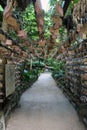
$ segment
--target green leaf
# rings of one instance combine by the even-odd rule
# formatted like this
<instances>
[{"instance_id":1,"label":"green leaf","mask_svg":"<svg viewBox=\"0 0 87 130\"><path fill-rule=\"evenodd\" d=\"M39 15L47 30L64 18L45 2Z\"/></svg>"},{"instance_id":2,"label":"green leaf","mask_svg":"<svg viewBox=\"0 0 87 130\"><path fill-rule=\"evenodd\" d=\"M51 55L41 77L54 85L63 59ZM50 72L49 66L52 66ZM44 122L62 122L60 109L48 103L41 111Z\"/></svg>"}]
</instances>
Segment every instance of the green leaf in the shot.
<instances>
[{"instance_id":1,"label":"green leaf","mask_svg":"<svg viewBox=\"0 0 87 130\"><path fill-rule=\"evenodd\" d=\"M0 6L0 11L3 11L3 9L1 5Z\"/></svg>"}]
</instances>

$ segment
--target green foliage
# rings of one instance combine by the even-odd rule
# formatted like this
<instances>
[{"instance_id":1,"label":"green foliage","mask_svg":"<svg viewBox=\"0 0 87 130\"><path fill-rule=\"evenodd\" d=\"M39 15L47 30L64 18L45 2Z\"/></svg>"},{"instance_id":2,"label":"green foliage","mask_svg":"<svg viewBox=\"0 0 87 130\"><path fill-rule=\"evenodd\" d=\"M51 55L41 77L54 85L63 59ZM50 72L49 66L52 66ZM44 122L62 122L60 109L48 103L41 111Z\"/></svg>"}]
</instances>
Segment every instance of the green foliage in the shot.
<instances>
[{"instance_id":1,"label":"green foliage","mask_svg":"<svg viewBox=\"0 0 87 130\"><path fill-rule=\"evenodd\" d=\"M43 68L44 66L45 68L45 66L44 62L37 60L33 62L33 66L35 67L35 66Z\"/></svg>"},{"instance_id":2,"label":"green foliage","mask_svg":"<svg viewBox=\"0 0 87 130\"><path fill-rule=\"evenodd\" d=\"M50 6L54 6L52 5L56 4L57 0L50 0Z\"/></svg>"},{"instance_id":3,"label":"green foliage","mask_svg":"<svg viewBox=\"0 0 87 130\"><path fill-rule=\"evenodd\" d=\"M53 25L52 16L54 14L56 14L56 6L55 8L57 0L52 1L54 0L50 0L50 9L46 14L45 12L45 17L44 18L45 24L44 28L45 32L44 35L46 39L50 39L50 29L49 31L50 27L54 26ZM57 41L59 42L65 40L67 33L65 27L62 26L59 30L59 35L56 40ZM60 4L63 2L59 1L59 5Z\"/></svg>"},{"instance_id":4,"label":"green foliage","mask_svg":"<svg viewBox=\"0 0 87 130\"><path fill-rule=\"evenodd\" d=\"M65 74L65 63L62 61L60 61L53 59L50 58L48 59L46 64L51 67L52 67L52 71L51 69L52 73L52 75L55 80L58 81L59 80L62 85L62 82L64 86L63 78L64 80ZM60 81L60 79L61 79L61 80Z\"/></svg>"},{"instance_id":5,"label":"green foliage","mask_svg":"<svg viewBox=\"0 0 87 130\"><path fill-rule=\"evenodd\" d=\"M49 11L51 15L54 14L56 14L56 5L57 1L60 5L62 5L62 1L60 0L50 0L50 10Z\"/></svg>"},{"instance_id":6,"label":"green foliage","mask_svg":"<svg viewBox=\"0 0 87 130\"><path fill-rule=\"evenodd\" d=\"M15 17L17 20L17 22L21 23L21 27L23 23L23 13L20 9L20 8L17 7L15 10L14 9L12 13L13 17Z\"/></svg>"},{"instance_id":7,"label":"green foliage","mask_svg":"<svg viewBox=\"0 0 87 130\"><path fill-rule=\"evenodd\" d=\"M53 67L53 71L52 76L56 79L57 79L64 76L65 74L63 63L59 62L59 64L57 64L57 65L54 69Z\"/></svg>"},{"instance_id":8,"label":"green foliage","mask_svg":"<svg viewBox=\"0 0 87 130\"><path fill-rule=\"evenodd\" d=\"M45 13L44 22L45 22L44 27L45 32L44 35L46 39L50 39L50 31L49 30L53 23L52 20L50 13Z\"/></svg>"},{"instance_id":9,"label":"green foliage","mask_svg":"<svg viewBox=\"0 0 87 130\"><path fill-rule=\"evenodd\" d=\"M29 82L30 82L37 79L38 77L38 71L35 69L30 70L28 71L29 70L24 70L23 75L23 80Z\"/></svg>"},{"instance_id":10,"label":"green foliage","mask_svg":"<svg viewBox=\"0 0 87 130\"><path fill-rule=\"evenodd\" d=\"M71 1L66 13L66 15L72 15L72 11L75 3L76 4L80 1L78 0L74 0L73 2Z\"/></svg>"},{"instance_id":11,"label":"green foliage","mask_svg":"<svg viewBox=\"0 0 87 130\"><path fill-rule=\"evenodd\" d=\"M3 9L1 5L0 6L0 11L3 11Z\"/></svg>"},{"instance_id":12,"label":"green foliage","mask_svg":"<svg viewBox=\"0 0 87 130\"><path fill-rule=\"evenodd\" d=\"M62 42L66 39L67 35L67 32L64 26L62 26L61 28L60 26L59 33L60 34L58 38L61 40L59 41L63 41Z\"/></svg>"},{"instance_id":13,"label":"green foliage","mask_svg":"<svg viewBox=\"0 0 87 130\"><path fill-rule=\"evenodd\" d=\"M13 14L12 14L17 20L17 22L21 23L21 29L26 31L28 35L29 38L33 40L35 40L39 39L37 25L35 14L33 4L31 3L26 9L23 13L18 7L14 10L13 9ZM16 32L10 29L9 31L9 35L15 40L20 41L18 42L22 42L20 38L19 39L16 33L14 33ZM25 48L24 48L25 50L27 49Z\"/></svg>"},{"instance_id":14,"label":"green foliage","mask_svg":"<svg viewBox=\"0 0 87 130\"><path fill-rule=\"evenodd\" d=\"M0 22L2 22L3 18L3 9L1 5L0 6ZM1 25L0 24L0 26L1 26Z\"/></svg>"},{"instance_id":15,"label":"green foliage","mask_svg":"<svg viewBox=\"0 0 87 130\"><path fill-rule=\"evenodd\" d=\"M37 40L39 38L38 33L37 24L34 10L33 4L30 4L26 9L23 15L23 20L24 24L23 25L23 29L27 31L28 35L30 38L30 39Z\"/></svg>"},{"instance_id":16,"label":"green foliage","mask_svg":"<svg viewBox=\"0 0 87 130\"><path fill-rule=\"evenodd\" d=\"M59 78L64 78L65 74L65 68L64 70L65 66L64 62L56 60L50 58L45 61L41 61L37 60L37 59L33 61L32 66L32 70L30 70L30 60L28 60L25 64L24 70L23 73L23 80L25 81L29 81L29 82L38 78L39 74L42 73L44 68L45 68L45 63L48 67L49 65L49 69L51 66L52 70L51 68L53 78L56 80L61 79Z\"/></svg>"},{"instance_id":17,"label":"green foliage","mask_svg":"<svg viewBox=\"0 0 87 130\"><path fill-rule=\"evenodd\" d=\"M80 1L78 0L74 0L74 3L78 3Z\"/></svg>"},{"instance_id":18,"label":"green foliage","mask_svg":"<svg viewBox=\"0 0 87 130\"><path fill-rule=\"evenodd\" d=\"M37 79L39 75L39 74L43 72L43 69L45 66L44 62L40 61L36 59L35 59L32 64L32 69L30 69L30 64L31 64L30 60L26 61L25 65L24 66L24 70L23 68L23 66L20 68L23 69L24 71L23 70L22 79L24 81L30 82Z\"/></svg>"}]
</instances>

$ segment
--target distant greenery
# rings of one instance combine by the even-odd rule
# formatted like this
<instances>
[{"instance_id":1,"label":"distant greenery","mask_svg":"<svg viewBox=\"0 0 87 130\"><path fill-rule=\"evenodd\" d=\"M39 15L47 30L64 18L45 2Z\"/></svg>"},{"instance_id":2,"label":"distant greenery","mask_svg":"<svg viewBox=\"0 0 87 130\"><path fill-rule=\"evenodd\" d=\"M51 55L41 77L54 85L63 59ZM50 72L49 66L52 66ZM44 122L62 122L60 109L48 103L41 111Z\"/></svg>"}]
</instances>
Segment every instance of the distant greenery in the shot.
<instances>
[{"instance_id":1,"label":"distant greenery","mask_svg":"<svg viewBox=\"0 0 87 130\"><path fill-rule=\"evenodd\" d=\"M56 6L56 2L58 2L62 7L63 0L51 0L49 1L50 3L50 13L53 14L54 13L55 15L56 11L55 6ZM69 9L67 10L67 14L70 14L71 13L71 9L73 6L75 4L79 2L79 0L73 0L73 3L72 0L69 6Z\"/></svg>"},{"instance_id":2,"label":"distant greenery","mask_svg":"<svg viewBox=\"0 0 87 130\"><path fill-rule=\"evenodd\" d=\"M52 15L48 12L49 13L45 13L44 21L45 21L44 27L44 31L45 31L44 35L46 39L50 39L50 28L53 24L51 16Z\"/></svg>"},{"instance_id":3,"label":"distant greenery","mask_svg":"<svg viewBox=\"0 0 87 130\"><path fill-rule=\"evenodd\" d=\"M32 63L32 69L30 69L31 62L29 61L31 60L26 61L26 63L25 64L21 66L21 68L23 71L22 76L22 80L25 81L30 82L37 79L41 72L42 74L43 70L43 69L45 66L44 62L40 61L37 59L35 59Z\"/></svg>"},{"instance_id":4,"label":"distant greenery","mask_svg":"<svg viewBox=\"0 0 87 130\"><path fill-rule=\"evenodd\" d=\"M40 74L41 73L44 71L46 65L47 66L48 66L49 71L53 72L52 73L53 78L56 80L60 80L61 84L62 82L63 81L59 79L63 79L65 75L65 63L62 61L60 61L53 59L50 58L44 61L41 61L37 59L35 59L32 63L32 69L30 69L30 64L31 64L30 60L26 61L26 63L20 68L23 70L22 79L24 81L31 82L29 81L36 80Z\"/></svg>"},{"instance_id":5,"label":"distant greenery","mask_svg":"<svg viewBox=\"0 0 87 130\"><path fill-rule=\"evenodd\" d=\"M58 39L63 42L66 38L67 36L67 32L64 26L62 26L61 28L60 26L59 33L60 34L58 38Z\"/></svg>"},{"instance_id":6,"label":"distant greenery","mask_svg":"<svg viewBox=\"0 0 87 130\"><path fill-rule=\"evenodd\" d=\"M35 16L34 7L32 3L26 8L26 9L23 13L17 6L16 10L14 10L12 15L16 18L18 23L21 23L21 29L26 31L28 35L29 39L35 40L39 39L38 31L37 26L36 17ZM22 42L20 38L19 39L15 31L13 30L9 30L9 34L13 39L18 41L21 42Z\"/></svg>"},{"instance_id":7,"label":"distant greenery","mask_svg":"<svg viewBox=\"0 0 87 130\"><path fill-rule=\"evenodd\" d=\"M38 33L37 24L35 15L34 8L33 4L30 4L26 9L23 15L23 20L24 24L23 25L23 29L27 31L28 35L31 39L36 40L39 38Z\"/></svg>"},{"instance_id":8,"label":"distant greenery","mask_svg":"<svg viewBox=\"0 0 87 130\"><path fill-rule=\"evenodd\" d=\"M52 0L48 1L50 2L50 10L49 11L51 15L54 14L56 14L56 7L55 9L56 5L56 1L57 2L61 5L62 5L62 1L60 0Z\"/></svg>"},{"instance_id":9,"label":"distant greenery","mask_svg":"<svg viewBox=\"0 0 87 130\"><path fill-rule=\"evenodd\" d=\"M65 83L65 79L64 81L65 75L65 63L62 61L49 58L49 60L48 58L46 64L51 67L52 67L51 71L52 73L52 77L57 81L59 81L63 86Z\"/></svg>"}]
</instances>

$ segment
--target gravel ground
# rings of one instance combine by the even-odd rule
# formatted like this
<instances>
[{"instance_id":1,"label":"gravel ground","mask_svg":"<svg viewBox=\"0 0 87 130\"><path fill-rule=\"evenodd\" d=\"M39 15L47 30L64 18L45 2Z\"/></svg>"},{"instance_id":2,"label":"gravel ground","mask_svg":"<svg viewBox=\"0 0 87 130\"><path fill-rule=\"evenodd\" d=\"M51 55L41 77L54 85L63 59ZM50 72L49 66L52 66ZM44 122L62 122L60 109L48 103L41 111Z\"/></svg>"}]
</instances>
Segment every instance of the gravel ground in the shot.
<instances>
[{"instance_id":1,"label":"gravel ground","mask_svg":"<svg viewBox=\"0 0 87 130\"><path fill-rule=\"evenodd\" d=\"M25 92L23 94L21 97L19 104L19 106L11 115L7 125L7 129L5 130L86 130L82 122L80 122L77 114L74 108L73 107L62 93L60 89L58 88L57 87L55 82L51 76L50 73L46 73L42 74L34 85L29 89Z\"/></svg>"}]
</instances>

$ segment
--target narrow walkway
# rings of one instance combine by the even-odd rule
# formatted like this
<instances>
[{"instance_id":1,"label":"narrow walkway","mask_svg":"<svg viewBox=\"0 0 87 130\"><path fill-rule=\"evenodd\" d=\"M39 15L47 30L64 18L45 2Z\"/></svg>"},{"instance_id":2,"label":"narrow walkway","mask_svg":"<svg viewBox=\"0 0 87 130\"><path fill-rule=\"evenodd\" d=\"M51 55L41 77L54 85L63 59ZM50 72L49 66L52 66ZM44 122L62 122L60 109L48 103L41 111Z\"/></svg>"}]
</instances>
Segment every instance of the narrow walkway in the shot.
<instances>
[{"instance_id":1,"label":"narrow walkway","mask_svg":"<svg viewBox=\"0 0 87 130\"><path fill-rule=\"evenodd\" d=\"M85 126L80 122L76 112L72 106L68 101L59 88L58 89L55 82L52 78L50 74L43 73L45 74L42 74L36 83L22 95L20 102L20 107L18 108L12 113L10 118L8 122L7 129L5 130L87 130L83 127Z\"/></svg>"}]
</instances>

